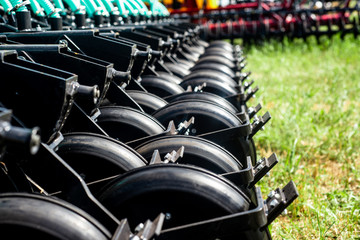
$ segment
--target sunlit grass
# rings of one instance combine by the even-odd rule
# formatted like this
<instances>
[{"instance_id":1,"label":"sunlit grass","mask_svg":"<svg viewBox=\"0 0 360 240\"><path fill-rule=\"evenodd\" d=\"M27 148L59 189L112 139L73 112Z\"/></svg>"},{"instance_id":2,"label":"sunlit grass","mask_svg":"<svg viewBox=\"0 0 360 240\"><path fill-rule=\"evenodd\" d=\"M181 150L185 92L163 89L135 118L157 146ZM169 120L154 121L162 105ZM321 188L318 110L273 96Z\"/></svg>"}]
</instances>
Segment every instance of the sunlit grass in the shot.
<instances>
[{"instance_id":1,"label":"sunlit grass","mask_svg":"<svg viewBox=\"0 0 360 240\"><path fill-rule=\"evenodd\" d=\"M260 88L256 98L250 101L250 106L260 102L263 106L262 115L266 111L271 112L272 118L265 130L255 136L255 140L258 147L260 156L269 156L273 151L278 155L280 162L272 171L270 177L263 179L260 185L264 195L274 188L283 186L291 179L295 182L300 193L300 197L288 208L288 214L277 219L271 226L271 231L274 239L360 239L360 135L359 131L360 117L360 39L355 39L351 36L347 36L343 42L337 36L330 40L323 40L323 44L317 45L315 39L310 39L308 44L300 40L292 43L288 42L281 43L277 42L264 43L261 47L252 46L246 49L246 53L248 65L247 69L253 72L252 77Z\"/></svg>"}]
</instances>

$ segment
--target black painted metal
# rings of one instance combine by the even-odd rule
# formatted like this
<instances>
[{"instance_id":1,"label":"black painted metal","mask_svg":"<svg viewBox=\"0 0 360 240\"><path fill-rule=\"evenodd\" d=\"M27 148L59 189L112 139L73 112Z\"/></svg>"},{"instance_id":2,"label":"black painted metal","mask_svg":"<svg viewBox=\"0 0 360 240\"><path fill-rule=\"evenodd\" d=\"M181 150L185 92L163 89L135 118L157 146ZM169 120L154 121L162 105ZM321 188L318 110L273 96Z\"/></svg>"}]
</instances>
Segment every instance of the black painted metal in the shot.
<instances>
[{"instance_id":1,"label":"black painted metal","mask_svg":"<svg viewBox=\"0 0 360 240\"><path fill-rule=\"evenodd\" d=\"M249 108L246 103L255 93L247 82L249 74L243 72L245 64L241 49L230 44L217 41L210 44L200 40L201 29L196 25L167 19L138 17L139 23L124 24L115 16L108 18L103 16L89 21L98 28L93 30L87 20L75 15L77 30L72 29L74 18L67 16L62 17L63 27L54 23L52 27L43 19L31 20L31 25L39 28L20 32L10 17L6 17L0 27L0 69L3 75L0 84L0 107L12 108L14 125L21 126L16 135L11 135L18 142L15 148L6 140L3 129L0 133L1 154L0 177L1 181L0 192L18 191L41 194L49 198L55 196L81 209L73 212L84 211L99 222L98 227L107 239L128 240L143 233L150 238L160 232L158 239L272 239L267 227L298 195L293 183L275 191L275 195L264 201L256 184L277 162L275 155L257 160L254 136L270 118L268 112L260 117L256 116L261 107ZM28 149L28 137L22 137L23 127L41 127L42 142L37 153L33 155L15 149ZM145 222L145 227L132 235L130 230L141 222ZM0 121L10 122L9 114L0 110ZM153 224L146 220L156 218ZM166 163L175 160L177 164ZM274 205L274 196L278 203ZM163 231L159 227L163 222Z\"/></svg>"}]
</instances>

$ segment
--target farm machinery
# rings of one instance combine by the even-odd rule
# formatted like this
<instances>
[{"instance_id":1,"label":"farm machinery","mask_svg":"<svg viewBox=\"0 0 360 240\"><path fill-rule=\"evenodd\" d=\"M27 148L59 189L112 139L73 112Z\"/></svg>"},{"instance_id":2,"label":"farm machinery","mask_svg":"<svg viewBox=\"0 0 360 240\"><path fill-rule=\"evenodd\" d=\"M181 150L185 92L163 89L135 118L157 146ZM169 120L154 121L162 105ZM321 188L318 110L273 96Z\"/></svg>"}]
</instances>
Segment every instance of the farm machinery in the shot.
<instances>
[{"instance_id":1,"label":"farm machinery","mask_svg":"<svg viewBox=\"0 0 360 240\"><path fill-rule=\"evenodd\" d=\"M204 6L200 3L189 0L184 2L183 5L174 5L182 8L172 9L173 17L188 18L194 22L204 26L204 38L209 39L232 39L241 38L246 42L254 40L264 40L272 38L281 39L287 37L290 39L299 38L306 39L310 36L315 36L318 41L322 35L330 38L334 35L339 33L342 39L347 34L353 34L356 38L359 33L359 5L357 1L346 0L344 1L305 1L288 0L278 1L265 1L261 0L251 1L239 1L236 3L220 6L213 4Z\"/></svg>"},{"instance_id":2,"label":"farm machinery","mask_svg":"<svg viewBox=\"0 0 360 240\"><path fill-rule=\"evenodd\" d=\"M197 24L172 18L160 2L122 1L62 1L32 0L28 2L13 0L0 2L3 8L0 26L0 67L2 73L0 91L0 227L3 239L23 239L33 237L40 239L112 239L116 240L157 239L272 239L268 227L299 195L292 180L287 185L270 192L265 199L256 184L279 162L275 154L258 159L254 137L272 117L267 113L260 115L261 105L249 106L249 101L258 90L250 78L250 72L245 72L245 57L241 47L222 41L207 42L201 39L202 28Z\"/></svg>"}]
</instances>

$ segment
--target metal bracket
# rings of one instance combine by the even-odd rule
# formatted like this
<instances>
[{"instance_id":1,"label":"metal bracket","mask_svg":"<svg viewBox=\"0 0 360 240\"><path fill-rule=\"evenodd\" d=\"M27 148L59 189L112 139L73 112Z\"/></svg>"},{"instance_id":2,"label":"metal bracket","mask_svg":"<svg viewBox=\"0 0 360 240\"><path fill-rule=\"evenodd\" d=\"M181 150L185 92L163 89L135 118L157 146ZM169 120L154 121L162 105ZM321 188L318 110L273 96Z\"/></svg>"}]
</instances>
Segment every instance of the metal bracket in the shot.
<instances>
[{"instance_id":1,"label":"metal bracket","mask_svg":"<svg viewBox=\"0 0 360 240\"><path fill-rule=\"evenodd\" d=\"M244 123L245 122L249 122L249 118L250 119L246 110L245 111L245 106L243 105L242 104L239 108L239 112L235 113L238 118Z\"/></svg>"},{"instance_id":2,"label":"metal bracket","mask_svg":"<svg viewBox=\"0 0 360 240\"><path fill-rule=\"evenodd\" d=\"M65 42L67 49L68 47L69 51L72 51L80 53L84 55L87 55L70 39L67 35L63 35L63 36L59 41L60 44L64 44Z\"/></svg>"},{"instance_id":3,"label":"metal bracket","mask_svg":"<svg viewBox=\"0 0 360 240\"><path fill-rule=\"evenodd\" d=\"M248 82L243 82L244 90L248 90L250 87L250 86L256 81L252 80Z\"/></svg>"},{"instance_id":4,"label":"metal bracket","mask_svg":"<svg viewBox=\"0 0 360 240\"><path fill-rule=\"evenodd\" d=\"M160 154L158 150L154 150L151 160L149 161L149 165L156 164L158 164L163 163L161 159L161 158Z\"/></svg>"},{"instance_id":5,"label":"metal bracket","mask_svg":"<svg viewBox=\"0 0 360 240\"><path fill-rule=\"evenodd\" d=\"M224 98L235 105L236 105L236 103L240 102L240 103L245 101L246 99L246 97L244 93L242 92L239 93L234 95L229 96L225 96Z\"/></svg>"},{"instance_id":6,"label":"metal bracket","mask_svg":"<svg viewBox=\"0 0 360 240\"><path fill-rule=\"evenodd\" d=\"M249 89L245 97L245 100L246 102L253 97L255 97L255 93L260 89L257 87L256 87L253 89L249 88Z\"/></svg>"},{"instance_id":7,"label":"metal bracket","mask_svg":"<svg viewBox=\"0 0 360 240\"><path fill-rule=\"evenodd\" d=\"M165 217L164 213L160 213L157 218L152 221L148 220L144 224L142 223L137 226L134 233L131 232L129 224L127 220L128 219L122 219L120 223L113 236L110 240L133 240L148 239L152 239L153 235L157 236L160 234Z\"/></svg>"},{"instance_id":8,"label":"metal bracket","mask_svg":"<svg viewBox=\"0 0 360 240\"><path fill-rule=\"evenodd\" d=\"M256 118L252 125L252 131L250 135L250 138L254 136L259 130L263 128L263 127L271 118L271 116L269 112L266 112L264 115L259 118Z\"/></svg>"},{"instance_id":9,"label":"metal bracket","mask_svg":"<svg viewBox=\"0 0 360 240\"><path fill-rule=\"evenodd\" d=\"M255 188L255 194L256 198L255 203L256 207L250 210L220 217L202 221L185 225L163 230L157 239L204 239L205 236L213 239L217 237L218 238L222 238L222 236L229 236L229 232L233 236L258 227L262 227L266 226L266 218L264 206L264 202L261 196L260 188Z\"/></svg>"},{"instance_id":10,"label":"metal bracket","mask_svg":"<svg viewBox=\"0 0 360 240\"><path fill-rule=\"evenodd\" d=\"M115 231L120 222L120 221L105 208L100 203L91 193L86 184L80 176L51 149L46 144L41 143L38 153L35 155L30 157L27 162L22 162L21 167L28 176L51 195L58 197L82 209L89 214L94 217L110 231ZM63 180L59 182L59 177Z\"/></svg>"},{"instance_id":11,"label":"metal bracket","mask_svg":"<svg viewBox=\"0 0 360 240\"><path fill-rule=\"evenodd\" d=\"M254 180L249 184L249 188L253 187L257 182L265 176L265 174L269 172L278 162L277 156L274 152L269 158L263 158L258 162L257 163L254 168Z\"/></svg>"},{"instance_id":12,"label":"metal bracket","mask_svg":"<svg viewBox=\"0 0 360 240\"><path fill-rule=\"evenodd\" d=\"M163 132L159 134L147 136L142 138L133 140L125 143L127 145L134 148L139 145L148 141L154 139L164 136L172 135L176 135L177 134L177 130L176 130L174 122L171 120L168 125L167 129Z\"/></svg>"},{"instance_id":13,"label":"metal bracket","mask_svg":"<svg viewBox=\"0 0 360 240\"><path fill-rule=\"evenodd\" d=\"M99 108L95 108L97 109L93 109L93 111L91 115L89 116L95 123L97 120L97 119L101 114L101 112Z\"/></svg>"},{"instance_id":14,"label":"metal bracket","mask_svg":"<svg viewBox=\"0 0 360 240\"><path fill-rule=\"evenodd\" d=\"M205 82L202 84L194 87L193 92L202 92L202 89L206 87L206 82Z\"/></svg>"},{"instance_id":15,"label":"metal bracket","mask_svg":"<svg viewBox=\"0 0 360 240\"><path fill-rule=\"evenodd\" d=\"M48 145L49 148L53 150L64 140L64 138L61 132L57 132L56 136L54 138Z\"/></svg>"},{"instance_id":16,"label":"metal bracket","mask_svg":"<svg viewBox=\"0 0 360 240\"><path fill-rule=\"evenodd\" d=\"M171 153L167 153L164 158L164 162L166 163L170 162L175 163L178 159L183 157L184 151L184 146L181 146L177 151L173 150Z\"/></svg>"},{"instance_id":17,"label":"metal bracket","mask_svg":"<svg viewBox=\"0 0 360 240\"><path fill-rule=\"evenodd\" d=\"M267 209L267 225L271 224L295 199L299 196L299 194L293 181L291 181L282 189L277 188L276 190L270 192L265 202L265 205Z\"/></svg>"},{"instance_id":18,"label":"metal bracket","mask_svg":"<svg viewBox=\"0 0 360 240\"><path fill-rule=\"evenodd\" d=\"M239 171L222 174L221 175L233 183L237 186L243 186L253 182L254 180L254 172L252 164L251 158L249 155L247 158L247 168L243 169Z\"/></svg>"},{"instance_id":19,"label":"metal bracket","mask_svg":"<svg viewBox=\"0 0 360 240\"><path fill-rule=\"evenodd\" d=\"M177 151L173 150L172 152L166 154L164 158L164 160L162 160L160 154L158 150L154 150L152 157L149 163L149 165L156 164L160 164L167 163L172 162L170 163L175 163L178 159L183 157L184 151L184 146L181 146Z\"/></svg>"},{"instance_id":20,"label":"metal bracket","mask_svg":"<svg viewBox=\"0 0 360 240\"><path fill-rule=\"evenodd\" d=\"M85 132L91 132L96 133L107 136L109 135L96 123L94 119L90 116L79 106L75 103L74 104L74 105L64 127L63 132L72 132L76 131ZM53 144L51 144L51 146L52 150L55 146L53 148ZM92 116L96 117L95 112Z\"/></svg>"},{"instance_id":21,"label":"metal bracket","mask_svg":"<svg viewBox=\"0 0 360 240\"><path fill-rule=\"evenodd\" d=\"M165 217L166 216L162 213L153 221L148 220L144 223L146 224L141 225L140 230L135 233L136 235L130 238L130 240L143 239L153 239L151 238L155 235L157 236L160 234Z\"/></svg>"},{"instance_id":22,"label":"metal bracket","mask_svg":"<svg viewBox=\"0 0 360 240\"><path fill-rule=\"evenodd\" d=\"M188 85L185 91L186 92L193 92L192 87L189 85Z\"/></svg>"},{"instance_id":23,"label":"metal bracket","mask_svg":"<svg viewBox=\"0 0 360 240\"><path fill-rule=\"evenodd\" d=\"M263 106L259 103L257 106L248 108L248 111L249 119L253 118L261 109L262 107Z\"/></svg>"},{"instance_id":24,"label":"metal bracket","mask_svg":"<svg viewBox=\"0 0 360 240\"><path fill-rule=\"evenodd\" d=\"M242 82L243 82L250 76L252 72L250 71L248 72L238 72L236 75L237 80L238 78L239 83Z\"/></svg>"},{"instance_id":25,"label":"metal bracket","mask_svg":"<svg viewBox=\"0 0 360 240\"><path fill-rule=\"evenodd\" d=\"M111 239L112 240L122 240L129 239L131 234L132 234L127 219L122 219L119 225Z\"/></svg>"},{"instance_id":26,"label":"metal bracket","mask_svg":"<svg viewBox=\"0 0 360 240\"><path fill-rule=\"evenodd\" d=\"M177 134L181 135L181 134L185 135L189 135L190 129L190 127L194 124L195 120L195 118L193 117L191 117L190 120L179 123L179 124L176 130L177 132Z\"/></svg>"},{"instance_id":27,"label":"metal bracket","mask_svg":"<svg viewBox=\"0 0 360 240\"><path fill-rule=\"evenodd\" d=\"M251 127L249 123L246 123L239 126L233 127L231 127L215 131L202 134L198 135L198 137L201 137L211 141L217 142L218 143L220 141L225 142L240 137L248 137L251 132Z\"/></svg>"},{"instance_id":28,"label":"metal bracket","mask_svg":"<svg viewBox=\"0 0 360 240\"><path fill-rule=\"evenodd\" d=\"M143 112L143 110L139 104L131 98L125 90L114 82L111 82L110 86L107 92L106 97L110 102L114 103L119 106L127 106L133 108L134 108ZM132 81L133 82L137 80Z\"/></svg>"},{"instance_id":29,"label":"metal bracket","mask_svg":"<svg viewBox=\"0 0 360 240\"><path fill-rule=\"evenodd\" d=\"M241 71L242 70L246 67L247 63L244 61L243 61L237 64L237 70Z\"/></svg>"}]
</instances>

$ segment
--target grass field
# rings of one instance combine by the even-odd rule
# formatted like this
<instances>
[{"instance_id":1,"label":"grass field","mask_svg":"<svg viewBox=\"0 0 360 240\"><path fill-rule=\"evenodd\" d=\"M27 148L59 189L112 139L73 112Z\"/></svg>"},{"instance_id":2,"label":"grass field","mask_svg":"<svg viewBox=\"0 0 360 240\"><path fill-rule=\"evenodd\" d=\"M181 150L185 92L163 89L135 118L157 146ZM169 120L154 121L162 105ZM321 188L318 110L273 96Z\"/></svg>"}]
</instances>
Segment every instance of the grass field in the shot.
<instances>
[{"instance_id":1,"label":"grass field","mask_svg":"<svg viewBox=\"0 0 360 240\"><path fill-rule=\"evenodd\" d=\"M280 216L271 226L271 231L274 239L360 239L360 135L359 131L360 117L360 39L355 39L351 36L347 36L343 42L338 37L334 37L332 41L324 40L319 46L314 39L310 39L309 43L305 43L301 40L291 43L287 42L281 43L274 41L257 47L253 46L246 49L246 53L248 65L247 69L253 72L252 77L260 88L255 99L251 100L250 105L256 105L259 101L263 106L262 114L269 110L272 118L266 129L254 137L258 150L259 156L269 156L273 151L277 154L280 162L273 170L270 176L263 179L260 185L264 195L277 187L282 187L291 179L295 182L300 193L300 197L288 208L288 214Z\"/></svg>"}]
</instances>

